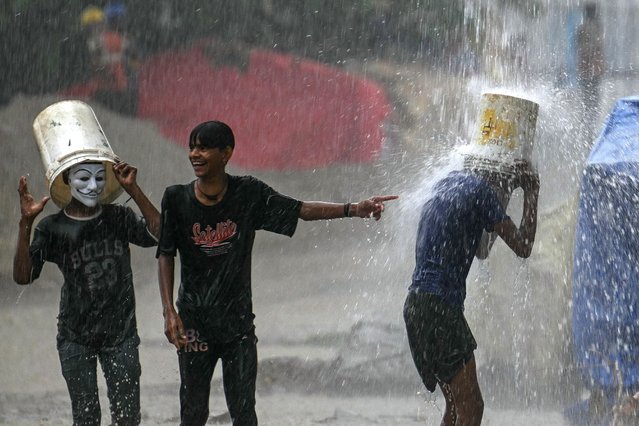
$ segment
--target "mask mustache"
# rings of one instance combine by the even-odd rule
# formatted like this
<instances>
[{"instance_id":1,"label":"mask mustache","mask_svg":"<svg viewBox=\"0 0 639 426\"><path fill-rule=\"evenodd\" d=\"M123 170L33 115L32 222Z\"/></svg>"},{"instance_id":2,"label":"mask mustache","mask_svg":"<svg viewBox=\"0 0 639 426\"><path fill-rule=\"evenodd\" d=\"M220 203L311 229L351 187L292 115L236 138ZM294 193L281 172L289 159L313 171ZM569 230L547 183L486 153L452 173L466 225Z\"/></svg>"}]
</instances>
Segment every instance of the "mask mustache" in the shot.
<instances>
[{"instance_id":1,"label":"mask mustache","mask_svg":"<svg viewBox=\"0 0 639 426\"><path fill-rule=\"evenodd\" d=\"M97 196L101 194L102 192L102 190L88 190L90 191L82 190L78 190L78 194L79 193L86 196Z\"/></svg>"}]
</instances>

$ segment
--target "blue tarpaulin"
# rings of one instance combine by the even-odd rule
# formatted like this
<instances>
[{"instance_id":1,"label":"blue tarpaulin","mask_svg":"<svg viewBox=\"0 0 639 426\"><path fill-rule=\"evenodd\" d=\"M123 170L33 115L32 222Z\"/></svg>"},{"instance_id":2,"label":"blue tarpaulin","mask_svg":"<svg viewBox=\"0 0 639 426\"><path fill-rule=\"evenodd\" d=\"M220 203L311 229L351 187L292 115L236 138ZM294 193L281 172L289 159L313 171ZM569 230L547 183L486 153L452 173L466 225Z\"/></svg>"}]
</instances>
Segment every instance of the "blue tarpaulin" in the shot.
<instances>
[{"instance_id":1,"label":"blue tarpaulin","mask_svg":"<svg viewBox=\"0 0 639 426\"><path fill-rule=\"evenodd\" d=\"M618 100L589 156L582 179L573 260L572 329L577 362L588 388L602 390L611 401L620 390L631 392L639 391L639 97L629 97Z\"/></svg>"}]
</instances>

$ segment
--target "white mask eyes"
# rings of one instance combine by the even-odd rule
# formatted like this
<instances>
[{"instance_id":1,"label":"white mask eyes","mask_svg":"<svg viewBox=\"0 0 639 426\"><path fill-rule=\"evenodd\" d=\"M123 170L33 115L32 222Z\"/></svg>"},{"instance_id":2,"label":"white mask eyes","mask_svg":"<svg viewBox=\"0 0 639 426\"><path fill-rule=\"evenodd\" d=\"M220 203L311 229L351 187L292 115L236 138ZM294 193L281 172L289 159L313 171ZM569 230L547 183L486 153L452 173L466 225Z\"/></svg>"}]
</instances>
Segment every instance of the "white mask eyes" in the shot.
<instances>
[{"instance_id":1,"label":"white mask eyes","mask_svg":"<svg viewBox=\"0 0 639 426\"><path fill-rule=\"evenodd\" d=\"M68 179L72 197L76 199L88 207L94 207L98 204L100 196L102 193L106 184L106 171L104 165L100 163L82 163L72 166L69 170L69 174Z\"/></svg>"}]
</instances>

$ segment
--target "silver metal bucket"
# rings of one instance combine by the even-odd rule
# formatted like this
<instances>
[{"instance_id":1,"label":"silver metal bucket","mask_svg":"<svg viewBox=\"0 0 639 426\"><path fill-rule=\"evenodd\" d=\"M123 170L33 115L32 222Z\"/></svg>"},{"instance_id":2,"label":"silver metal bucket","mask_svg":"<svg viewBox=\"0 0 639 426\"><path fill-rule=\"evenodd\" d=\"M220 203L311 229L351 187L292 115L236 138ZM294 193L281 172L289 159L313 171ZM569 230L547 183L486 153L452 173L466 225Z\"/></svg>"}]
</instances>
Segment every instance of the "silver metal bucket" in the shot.
<instances>
[{"instance_id":1,"label":"silver metal bucket","mask_svg":"<svg viewBox=\"0 0 639 426\"><path fill-rule=\"evenodd\" d=\"M70 187L63 181L63 172L72 166L86 161L103 162L107 173L106 185L100 199L100 203L105 204L114 200L121 194L122 189L113 172L112 165L117 159L91 107L83 102L75 100L68 100L59 102L49 106L38 114L33 123L33 131L45 170L45 175L52 200L62 209L71 201Z\"/></svg>"},{"instance_id":2,"label":"silver metal bucket","mask_svg":"<svg viewBox=\"0 0 639 426\"><path fill-rule=\"evenodd\" d=\"M529 100L506 95L491 93L483 93L480 103L480 110L472 141L461 150L465 155L465 167L484 169L510 174L515 174L514 165L519 160L525 160L532 163L532 155L539 105Z\"/></svg>"}]
</instances>

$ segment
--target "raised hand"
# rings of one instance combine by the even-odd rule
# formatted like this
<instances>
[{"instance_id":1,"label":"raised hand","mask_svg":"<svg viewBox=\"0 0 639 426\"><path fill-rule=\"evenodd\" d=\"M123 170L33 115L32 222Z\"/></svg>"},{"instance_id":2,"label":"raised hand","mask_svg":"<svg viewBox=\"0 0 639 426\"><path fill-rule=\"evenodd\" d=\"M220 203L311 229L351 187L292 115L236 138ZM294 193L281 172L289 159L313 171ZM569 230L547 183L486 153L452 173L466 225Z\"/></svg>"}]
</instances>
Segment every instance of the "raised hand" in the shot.
<instances>
[{"instance_id":1,"label":"raised hand","mask_svg":"<svg viewBox=\"0 0 639 426\"><path fill-rule=\"evenodd\" d=\"M29 191L28 188L27 179L25 176L21 176L19 182L18 193L19 191L20 201L21 217L30 221L33 221L37 215L43 211L44 207L51 197L47 196L43 197L40 201L36 201Z\"/></svg>"},{"instance_id":2,"label":"raised hand","mask_svg":"<svg viewBox=\"0 0 639 426\"><path fill-rule=\"evenodd\" d=\"M113 171L116 178L122 187L128 192L137 184L137 168L123 161L119 161L113 165Z\"/></svg>"},{"instance_id":3,"label":"raised hand","mask_svg":"<svg viewBox=\"0 0 639 426\"><path fill-rule=\"evenodd\" d=\"M535 192L539 190L540 181L538 173L535 171L533 169L529 162L525 161L521 161L516 164L516 187L520 187L525 191L523 192L531 191Z\"/></svg>"}]
</instances>

